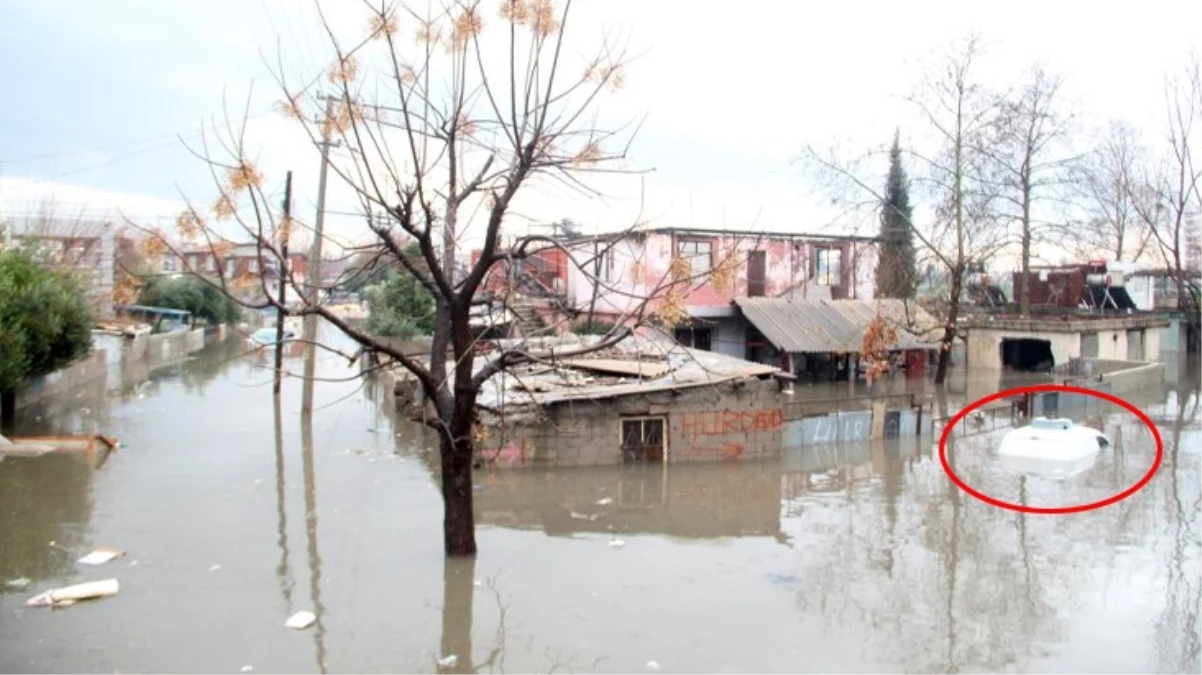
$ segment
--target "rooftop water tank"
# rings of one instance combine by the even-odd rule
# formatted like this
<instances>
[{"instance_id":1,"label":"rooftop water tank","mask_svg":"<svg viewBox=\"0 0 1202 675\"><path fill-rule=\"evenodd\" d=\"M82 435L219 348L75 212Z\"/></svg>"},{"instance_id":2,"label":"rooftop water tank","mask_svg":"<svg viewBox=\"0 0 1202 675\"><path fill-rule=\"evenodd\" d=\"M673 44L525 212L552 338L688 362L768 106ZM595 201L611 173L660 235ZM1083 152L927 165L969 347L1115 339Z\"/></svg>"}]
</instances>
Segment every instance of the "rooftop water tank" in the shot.
<instances>
[{"instance_id":1,"label":"rooftop water tank","mask_svg":"<svg viewBox=\"0 0 1202 675\"><path fill-rule=\"evenodd\" d=\"M1088 427L1075 425L1070 419L1037 417L1027 426L1012 430L1003 437L998 449L998 454L1004 466L1019 472L1055 479L1064 479L1080 474L1092 466L1101 450L1110 445L1109 439L1101 432Z\"/></svg>"}]
</instances>

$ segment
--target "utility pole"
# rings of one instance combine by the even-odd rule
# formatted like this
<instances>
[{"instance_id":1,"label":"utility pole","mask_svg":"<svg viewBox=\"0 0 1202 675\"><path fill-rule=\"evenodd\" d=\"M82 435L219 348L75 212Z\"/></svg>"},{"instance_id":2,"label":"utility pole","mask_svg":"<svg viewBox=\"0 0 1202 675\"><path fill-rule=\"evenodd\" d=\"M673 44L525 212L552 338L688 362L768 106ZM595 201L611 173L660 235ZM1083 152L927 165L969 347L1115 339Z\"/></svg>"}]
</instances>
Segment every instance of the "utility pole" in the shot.
<instances>
[{"instance_id":1,"label":"utility pole","mask_svg":"<svg viewBox=\"0 0 1202 675\"><path fill-rule=\"evenodd\" d=\"M323 233L329 150L337 144L331 144L329 136L336 98L325 97L326 105L325 119L321 120L322 136L320 147L322 157L319 178L317 209L314 228L314 238L310 249L307 275L309 282L308 289L309 293L308 304L315 307L320 301ZM315 375L317 316L311 313L305 315L303 333L305 348L304 377L302 399L302 415L311 415L313 406L313 379Z\"/></svg>"},{"instance_id":2,"label":"utility pole","mask_svg":"<svg viewBox=\"0 0 1202 675\"><path fill-rule=\"evenodd\" d=\"M281 261L277 283L279 284L275 352L273 394L278 400L281 389L283 353L283 339L286 310L286 286L285 279L289 277L288 262L288 241L291 227L292 171L288 171L286 175L285 193L283 204L283 220L280 227L281 233Z\"/></svg>"}]
</instances>

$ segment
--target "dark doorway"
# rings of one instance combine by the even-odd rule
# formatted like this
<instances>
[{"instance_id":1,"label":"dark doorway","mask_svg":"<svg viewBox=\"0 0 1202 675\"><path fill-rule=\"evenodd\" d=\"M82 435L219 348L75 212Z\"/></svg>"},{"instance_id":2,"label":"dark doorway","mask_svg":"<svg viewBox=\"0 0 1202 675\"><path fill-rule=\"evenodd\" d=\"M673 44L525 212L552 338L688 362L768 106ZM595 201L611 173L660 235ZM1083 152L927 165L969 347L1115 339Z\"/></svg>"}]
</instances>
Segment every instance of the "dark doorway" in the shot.
<instances>
[{"instance_id":1,"label":"dark doorway","mask_svg":"<svg viewBox=\"0 0 1202 675\"><path fill-rule=\"evenodd\" d=\"M1030 338L1007 338L1002 340L1000 347L1000 355L1003 368L1022 371L1045 372L1051 371L1055 364L1050 341Z\"/></svg>"},{"instance_id":2,"label":"dark doorway","mask_svg":"<svg viewBox=\"0 0 1202 675\"><path fill-rule=\"evenodd\" d=\"M747 295L750 297L759 297L765 295L766 278L766 251L756 251L748 252L747 267L747 272L748 286Z\"/></svg>"}]
</instances>

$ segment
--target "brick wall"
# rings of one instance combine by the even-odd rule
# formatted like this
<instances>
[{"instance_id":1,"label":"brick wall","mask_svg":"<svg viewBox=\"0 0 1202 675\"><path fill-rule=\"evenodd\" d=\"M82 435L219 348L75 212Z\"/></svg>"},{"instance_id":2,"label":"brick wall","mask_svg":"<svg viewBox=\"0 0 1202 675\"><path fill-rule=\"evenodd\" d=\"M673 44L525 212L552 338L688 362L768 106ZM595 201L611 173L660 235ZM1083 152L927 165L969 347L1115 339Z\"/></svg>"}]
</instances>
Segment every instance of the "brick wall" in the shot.
<instances>
[{"instance_id":1,"label":"brick wall","mask_svg":"<svg viewBox=\"0 0 1202 675\"><path fill-rule=\"evenodd\" d=\"M479 452L486 463L498 466L586 466L621 464L621 427L623 419L658 416L666 420L667 462L684 462L734 460L778 456L781 448L782 406L786 398L774 380L750 380L675 391L662 391L607 400L578 401L553 405L547 411L547 423L492 430L492 437L480 446Z\"/></svg>"}]
</instances>

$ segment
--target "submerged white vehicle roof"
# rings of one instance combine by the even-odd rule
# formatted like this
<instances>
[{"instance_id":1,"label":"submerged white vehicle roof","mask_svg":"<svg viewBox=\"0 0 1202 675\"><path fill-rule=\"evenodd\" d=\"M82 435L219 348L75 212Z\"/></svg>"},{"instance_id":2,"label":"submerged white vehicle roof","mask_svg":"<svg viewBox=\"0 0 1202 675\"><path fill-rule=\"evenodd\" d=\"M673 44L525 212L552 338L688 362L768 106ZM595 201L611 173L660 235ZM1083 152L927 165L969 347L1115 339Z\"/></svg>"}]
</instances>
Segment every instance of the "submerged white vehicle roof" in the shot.
<instances>
[{"instance_id":1,"label":"submerged white vehicle roof","mask_svg":"<svg viewBox=\"0 0 1202 675\"><path fill-rule=\"evenodd\" d=\"M1102 448L1110 445L1109 439L1101 432L1089 427L1075 425L1071 420L1062 418L1050 419L1043 417L1035 417L1028 426L1012 430L1004 436L998 449L999 455L1006 456L1032 457L1046 459L1072 461L1096 454Z\"/></svg>"}]
</instances>

